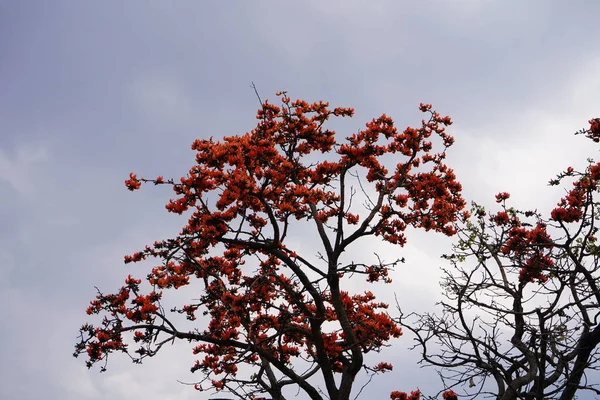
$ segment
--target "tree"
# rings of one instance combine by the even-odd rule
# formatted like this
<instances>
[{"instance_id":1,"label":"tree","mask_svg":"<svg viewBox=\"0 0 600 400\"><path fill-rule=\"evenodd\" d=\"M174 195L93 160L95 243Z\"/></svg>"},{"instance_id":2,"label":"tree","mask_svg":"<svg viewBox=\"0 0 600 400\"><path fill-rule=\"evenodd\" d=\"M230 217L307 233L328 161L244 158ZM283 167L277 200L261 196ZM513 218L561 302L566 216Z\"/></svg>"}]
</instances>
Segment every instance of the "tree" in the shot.
<instances>
[{"instance_id":1,"label":"tree","mask_svg":"<svg viewBox=\"0 0 600 400\"><path fill-rule=\"evenodd\" d=\"M588 166L582 172L570 167L549 182L551 186L571 181L571 187L547 216L537 211L520 211L507 205L509 193L499 193L496 198L501 210L490 214L481 206L474 204L470 222L456 226L458 241L451 255L446 256L453 266L443 270L444 278L445 300L441 302L442 314L411 314L401 319L401 324L415 333L425 363L441 368L440 375L450 387L462 386L466 395L476 396L485 393L497 399L573 399L577 391L589 391L599 396L598 378L593 376L600 367L600 249L597 238L600 203L598 197L600 178L600 164L588 159ZM600 142L600 119L591 119L590 128L577 132L596 142Z\"/></svg>"},{"instance_id":2,"label":"tree","mask_svg":"<svg viewBox=\"0 0 600 400\"><path fill-rule=\"evenodd\" d=\"M161 261L147 276L148 291L143 291L142 280L129 276L116 294L98 293L86 313L105 316L99 326L87 324L81 328L75 355L86 354L88 368L115 352L127 353L136 363L155 355L164 344L179 341L188 342L199 359L191 369L204 375L195 386L197 390L223 390L242 398L257 398L267 393L274 399L284 399L284 388L292 384L312 399L323 399L323 392L314 381L323 381L327 399L350 399L354 379L362 369L372 374L393 369L385 360L376 365L366 365L363 355L381 350L390 339L401 336L400 326L386 313L387 304L378 302L371 291L351 295L343 286L351 279L390 282L387 272L401 261L344 260L342 253L370 235L403 247L408 226L451 234L465 204L454 172L443 163L446 150L454 141L444 130L452 121L431 110L431 105L421 103L420 110L429 116L420 126L399 132L386 114L367 123L365 129L339 142L335 132L324 127L328 118L353 116L353 108L329 108L328 103L293 101L282 91L280 108L265 101L257 113L258 126L249 133L215 140L195 140L196 163L180 181L138 178L133 172L125 185L132 191L144 184L170 185L178 197L166 205L168 212L190 216L178 237L157 242L125 258L125 263L139 262L148 258ZM202 297L167 312L160 303L164 293L191 284L202 285ZM292 239L298 236L300 227L312 229L319 248L317 258L295 252ZM178 328L178 314L203 325L190 330ZM389 172L382 160L392 154L397 165ZM138 347L134 350L125 342L130 335ZM363 208L355 205L359 194L366 200ZM433 153L434 139L442 151Z\"/></svg>"}]
</instances>

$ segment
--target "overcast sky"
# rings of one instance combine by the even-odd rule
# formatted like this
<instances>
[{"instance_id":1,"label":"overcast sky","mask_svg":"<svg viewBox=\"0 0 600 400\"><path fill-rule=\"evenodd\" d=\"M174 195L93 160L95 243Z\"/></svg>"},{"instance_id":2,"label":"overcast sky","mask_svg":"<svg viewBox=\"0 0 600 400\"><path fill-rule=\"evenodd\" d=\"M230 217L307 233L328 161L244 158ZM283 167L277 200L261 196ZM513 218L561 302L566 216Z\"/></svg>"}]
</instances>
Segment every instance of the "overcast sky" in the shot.
<instances>
[{"instance_id":1,"label":"overcast sky","mask_svg":"<svg viewBox=\"0 0 600 400\"><path fill-rule=\"evenodd\" d=\"M287 89L293 98L330 101L332 105L355 107L357 116L343 124L343 135L360 130L368 120L387 112L401 128L419 123L418 103L427 102L456 121L449 132L457 139L447 158L463 184L466 198L490 205L496 192L511 191L514 206L545 210L557 201L562 189L546 187L546 182L567 165L584 166L586 157L597 157L597 149L571 133L586 126L587 120L600 115L600 3L596 1L505 0L373 1L124 1L0 0L0 398L9 400L68 399L201 399L205 397L176 381L194 379L188 372L194 359L186 343L171 348L139 367L123 356L113 356L107 373L86 370L84 360L71 357L79 326L88 320L85 310L97 287L108 292L116 290L129 273L142 277L148 272L141 266L124 265L122 256L177 232L185 221L163 210L172 192L161 187L129 193L122 184L131 170L143 176L181 177L195 160L189 146L194 139L240 134L253 129L258 102L250 85L254 81L263 97L273 99L275 91ZM430 309L439 295L439 257L450 243L439 236L414 234L401 252L407 259L382 297L398 292L406 305ZM419 370L416 355L405 350L412 343L408 335L396 341L385 357L396 365L393 373L376 378L364 398L386 398L391 390L422 389L429 393L439 386L434 370Z\"/></svg>"}]
</instances>

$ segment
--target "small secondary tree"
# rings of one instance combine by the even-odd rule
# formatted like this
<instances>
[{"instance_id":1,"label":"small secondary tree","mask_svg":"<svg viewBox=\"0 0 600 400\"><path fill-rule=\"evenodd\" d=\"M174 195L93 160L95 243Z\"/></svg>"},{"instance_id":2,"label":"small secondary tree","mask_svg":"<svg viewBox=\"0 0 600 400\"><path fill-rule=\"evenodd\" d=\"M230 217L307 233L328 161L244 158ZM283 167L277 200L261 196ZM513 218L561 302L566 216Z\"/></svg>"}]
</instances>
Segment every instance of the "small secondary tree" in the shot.
<instances>
[{"instance_id":1,"label":"small secondary tree","mask_svg":"<svg viewBox=\"0 0 600 400\"><path fill-rule=\"evenodd\" d=\"M312 399L322 399L324 394L316 383L323 382L327 399L350 399L353 383L362 368L372 373L390 371L392 366L384 361L376 365L365 365L364 353L377 352L392 338L402 335L400 327L385 311L387 304L376 302L372 292L353 294L343 288L348 278L390 282L387 271L399 261L342 260L342 253L365 237L374 236L402 247L407 226L454 234L452 223L458 219L465 204L454 172L443 163L446 148L454 142L444 129L452 120L432 111L429 104L420 104L420 110L429 115L420 127L397 131L391 118L384 115L368 123L365 129L339 142L334 131L323 128L328 118L353 116L352 108L329 108L325 102L292 101L283 91L280 108L265 101L257 113L258 125L253 131L239 136L193 141L196 163L179 182L162 178L142 179L131 174L125 185L133 191L145 182L172 186L178 197L167 204L167 211L190 216L177 238L159 241L124 259L126 263L152 258L161 260L147 275L148 291L143 291L140 279L129 276L116 294L99 293L86 312L105 316L99 326L83 325L75 355L86 354L88 368L117 351L130 355L135 362L156 354L166 342L190 342L194 354L202 355L191 369L204 375L195 386L197 390L213 389L227 391L241 398L256 398L264 394L282 400L285 386L294 385ZM167 312L160 304L165 291L192 284L201 285L201 298ZM299 254L290 244L302 222L315 231L309 237L319 257ZM198 329L182 329L177 326L177 312L193 322L199 313L206 315ZM393 155L394 166L389 172L382 160L387 155ZM357 193L366 199L362 208L352 202ZM134 350L126 343L129 334L138 347ZM394 392L392 398L407 398L404 393ZM432 152L435 137L441 151Z\"/></svg>"},{"instance_id":2,"label":"small secondary tree","mask_svg":"<svg viewBox=\"0 0 600 400\"><path fill-rule=\"evenodd\" d=\"M495 196L502 209L488 215L483 207L474 204L472 220L464 225L457 225L459 240L452 255L446 256L453 268L444 269L445 300L441 302L442 316L431 314L406 316L401 324L415 333L425 362L441 368L440 373L445 382L453 387L462 385L466 394L477 396L484 393L501 400L524 399L573 399L577 391L589 391L600 397L600 347L600 248L597 238L600 215L600 164L588 159L588 166L581 172L570 167L550 181L550 185L558 185L564 181L573 182L571 187L547 217L536 211L520 211L507 206L508 192ZM579 132L596 142L600 142L600 119L592 119L588 129Z\"/></svg>"}]
</instances>

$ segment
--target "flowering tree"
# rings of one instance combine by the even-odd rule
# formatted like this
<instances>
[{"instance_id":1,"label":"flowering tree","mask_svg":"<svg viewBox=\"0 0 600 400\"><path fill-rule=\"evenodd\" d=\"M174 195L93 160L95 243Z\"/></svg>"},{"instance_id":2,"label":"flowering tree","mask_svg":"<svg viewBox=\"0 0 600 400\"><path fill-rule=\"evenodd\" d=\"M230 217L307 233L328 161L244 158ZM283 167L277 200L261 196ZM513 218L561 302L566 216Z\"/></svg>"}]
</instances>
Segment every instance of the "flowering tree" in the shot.
<instances>
[{"instance_id":1,"label":"flowering tree","mask_svg":"<svg viewBox=\"0 0 600 400\"><path fill-rule=\"evenodd\" d=\"M509 193L499 193L496 198L501 210L488 214L482 206L474 205L472 221L457 227L459 240L452 254L446 257L452 264L452 268L444 270L445 299L441 304L443 315L423 314L403 318L402 325L415 332L425 362L441 368L441 375L447 384L464 387L466 393L475 396L486 393L498 399L573 399L576 391L589 391L600 397L598 373L600 366L600 249L597 238L600 203L598 196L600 180L600 164L588 159L588 166L580 172L570 167L550 181L550 185L558 185L566 181L573 183L555 208L546 216L536 211L520 211L508 206ZM600 142L600 119L592 119L588 129L579 132L595 142Z\"/></svg>"},{"instance_id":2,"label":"flowering tree","mask_svg":"<svg viewBox=\"0 0 600 400\"><path fill-rule=\"evenodd\" d=\"M156 354L164 344L179 341L191 343L192 352L200 357L190 370L202 372L196 390L225 390L240 398L257 398L267 393L274 399L284 399L283 389L292 384L312 399L321 399L324 391L315 384L322 381L327 399L349 399L355 378L362 369L372 374L393 369L385 360L375 365L366 365L363 354L380 351L390 339L401 336L400 326L386 313L387 304L377 302L371 291L352 294L343 288L350 278L389 282L388 270L400 261L352 260L346 263L341 254L370 235L401 247L406 241L404 230L409 226L451 234L465 204L453 171L444 164L445 151L454 141L444 130L451 120L432 111L429 104L420 104L420 110L429 116L419 128L409 128L399 132L386 114L366 124L367 128L339 142L335 132L323 127L329 118L353 116L352 108L329 108L328 104L291 100L283 91L280 108L265 101L257 114L258 126L245 135L193 141L196 163L179 182L162 178L143 179L131 174L125 185L135 191L144 183L171 186L177 196L166 205L168 212L188 215L188 221L177 237L157 242L125 258L125 264L154 258L160 262L148 273L144 290L141 279L128 276L123 287L114 294L99 293L86 312L105 316L99 326L83 325L75 355L86 354L88 368L115 352L127 353L136 363ZM167 312L160 303L167 291L193 284L202 286L201 297ZM313 228L318 257L300 254L292 247L300 226ZM178 314L199 323L196 329L178 328ZM385 155L394 155L395 166L389 171L382 160ZM365 201L364 207L355 205L360 194ZM434 139L441 149L433 153ZM395 391L392 396L407 396Z\"/></svg>"}]
</instances>

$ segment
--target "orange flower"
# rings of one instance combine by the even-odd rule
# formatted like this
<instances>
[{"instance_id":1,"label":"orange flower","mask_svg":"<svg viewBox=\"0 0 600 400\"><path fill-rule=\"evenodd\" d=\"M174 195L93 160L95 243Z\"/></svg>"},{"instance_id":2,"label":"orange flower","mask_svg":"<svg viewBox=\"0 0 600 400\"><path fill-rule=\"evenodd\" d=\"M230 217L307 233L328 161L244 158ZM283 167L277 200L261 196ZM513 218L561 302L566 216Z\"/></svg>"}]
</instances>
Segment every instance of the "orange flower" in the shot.
<instances>
[{"instance_id":1,"label":"orange flower","mask_svg":"<svg viewBox=\"0 0 600 400\"><path fill-rule=\"evenodd\" d=\"M126 180L125 183L126 187L131 191L138 189L141 187L141 183L138 179L136 175L132 173L130 173L130 179Z\"/></svg>"}]
</instances>

